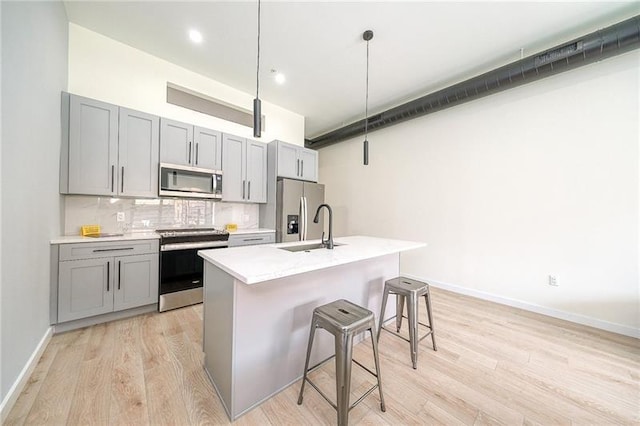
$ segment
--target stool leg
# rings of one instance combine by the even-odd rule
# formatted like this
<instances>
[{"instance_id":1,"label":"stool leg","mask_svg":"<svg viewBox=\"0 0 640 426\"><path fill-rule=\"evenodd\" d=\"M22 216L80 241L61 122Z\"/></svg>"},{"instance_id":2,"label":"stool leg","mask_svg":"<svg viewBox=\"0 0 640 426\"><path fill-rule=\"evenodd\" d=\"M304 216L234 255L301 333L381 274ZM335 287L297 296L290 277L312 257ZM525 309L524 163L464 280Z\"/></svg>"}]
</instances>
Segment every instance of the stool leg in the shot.
<instances>
[{"instance_id":1,"label":"stool leg","mask_svg":"<svg viewBox=\"0 0 640 426\"><path fill-rule=\"evenodd\" d=\"M389 293L388 293L386 285L385 285L382 302L381 308L381 312L379 318L378 330L376 338L376 340L379 340L382 327L385 316L385 312Z\"/></svg>"},{"instance_id":2,"label":"stool leg","mask_svg":"<svg viewBox=\"0 0 640 426\"><path fill-rule=\"evenodd\" d=\"M437 345L436 347L434 328L431 307L431 303L430 294L428 290L427 292L424 297L425 297L427 312L431 334L434 351L437 351Z\"/></svg>"},{"instance_id":3,"label":"stool leg","mask_svg":"<svg viewBox=\"0 0 640 426\"><path fill-rule=\"evenodd\" d=\"M411 358L414 370L417 368L418 344L418 320L417 315L418 303L415 293L411 293L407 301L407 305L409 324L409 330Z\"/></svg>"},{"instance_id":4,"label":"stool leg","mask_svg":"<svg viewBox=\"0 0 640 426\"><path fill-rule=\"evenodd\" d=\"M380 403L381 411L386 412L386 409L383 395L381 375L379 363L379 356L377 342L373 335L373 330L371 327L369 330L371 334L372 345L373 349L377 380L381 404Z\"/></svg>"},{"instance_id":5,"label":"stool leg","mask_svg":"<svg viewBox=\"0 0 640 426\"><path fill-rule=\"evenodd\" d=\"M352 335L346 334L335 338L336 368L336 384L337 406L337 418L339 426L348 426L350 387L352 356Z\"/></svg>"},{"instance_id":6,"label":"stool leg","mask_svg":"<svg viewBox=\"0 0 640 426\"><path fill-rule=\"evenodd\" d=\"M297 404L301 405L303 401L303 394L305 385L307 378L307 374L309 365L310 355L312 348L316 327L315 321L312 321L308 343L308 347L306 357L302 382L299 396Z\"/></svg>"},{"instance_id":7,"label":"stool leg","mask_svg":"<svg viewBox=\"0 0 640 426\"><path fill-rule=\"evenodd\" d=\"M403 317L403 313L405 300L405 296L398 294L396 294L396 328L398 333L400 331Z\"/></svg>"}]
</instances>

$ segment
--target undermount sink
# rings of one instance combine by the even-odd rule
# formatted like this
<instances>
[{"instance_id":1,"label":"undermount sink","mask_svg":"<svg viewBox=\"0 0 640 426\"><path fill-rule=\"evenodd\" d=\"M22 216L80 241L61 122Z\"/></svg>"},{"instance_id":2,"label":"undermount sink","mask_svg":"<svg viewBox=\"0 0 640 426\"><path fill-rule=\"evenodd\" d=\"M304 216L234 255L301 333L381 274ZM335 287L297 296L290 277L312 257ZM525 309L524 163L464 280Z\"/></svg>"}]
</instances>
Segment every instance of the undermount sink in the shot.
<instances>
[{"instance_id":1,"label":"undermount sink","mask_svg":"<svg viewBox=\"0 0 640 426\"><path fill-rule=\"evenodd\" d=\"M320 249L325 249L327 248L320 243L313 243L311 244L299 245L287 247L278 247L279 249L289 251L291 252L308 251ZM334 247L336 247L341 245L343 244L334 243Z\"/></svg>"}]
</instances>

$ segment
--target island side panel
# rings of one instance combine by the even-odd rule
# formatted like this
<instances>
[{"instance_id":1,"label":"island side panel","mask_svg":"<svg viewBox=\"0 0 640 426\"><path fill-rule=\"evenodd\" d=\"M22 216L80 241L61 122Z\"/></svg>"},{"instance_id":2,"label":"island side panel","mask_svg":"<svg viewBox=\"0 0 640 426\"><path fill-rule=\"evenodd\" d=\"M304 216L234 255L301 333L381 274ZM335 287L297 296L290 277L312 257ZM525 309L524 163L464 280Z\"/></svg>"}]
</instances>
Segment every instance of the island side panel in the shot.
<instances>
[{"instance_id":1,"label":"island side panel","mask_svg":"<svg viewBox=\"0 0 640 426\"><path fill-rule=\"evenodd\" d=\"M204 276L203 327L203 334L204 366L230 418L233 411L232 395L233 383L232 373L233 369L233 334L234 278L214 265L205 261Z\"/></svg>"},{"instance_id":2,"label":"island side panel","mask_svg":"<svg viewBox=\"0 0 640 426\"><path fill-rule=\"evenodd\" d=\"M236 333L235 337L233 407L232 420L236 418L296 381L302 377L313 308L343 298L370 309L378 319L385 280L399 276L399 254L392 254L371 259L251 285L236 281ZM311 361L312 365L335 353L333 335L319 330L316 334Z\"/></svg>"}]
</instances>

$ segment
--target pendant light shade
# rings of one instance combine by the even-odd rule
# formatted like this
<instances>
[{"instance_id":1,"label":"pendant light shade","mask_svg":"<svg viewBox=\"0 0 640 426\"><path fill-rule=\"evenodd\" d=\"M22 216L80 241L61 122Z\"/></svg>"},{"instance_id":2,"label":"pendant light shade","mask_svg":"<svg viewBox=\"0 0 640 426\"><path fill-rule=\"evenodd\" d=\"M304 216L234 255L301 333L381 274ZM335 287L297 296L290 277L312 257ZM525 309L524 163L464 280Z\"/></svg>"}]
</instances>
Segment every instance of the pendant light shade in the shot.
<instances>
[{"instance_id":1,"label":"pendant light shade","mask_svg":"<svg viewBox=\"0 0 640 426\"><path fill-rule=\"evenodd\" d=\"M261 4L260 0L258 0L258 4L257 45L257 55L256 78L256 97L253 101L253 135L258 138L261 137L261 129L262 125L261 120L261 101L259 98L259 79L260 57L260 26Z\"/></svg>"},{"instance_id":2,"label":"pendant light shade","mask_svg":"<svg viewBox=\"0 0 640 426\"><path fill-rule=\"evenodd\" d=\"M373 31L368 30L363 33L363 38L366 42L366 85L365 108L365 136L363 146L363 164L368 166L369 162L369 143L367 138L368 134L368 108L369 86L369 42L373 37Z\"/></svg>"}]
</instances>

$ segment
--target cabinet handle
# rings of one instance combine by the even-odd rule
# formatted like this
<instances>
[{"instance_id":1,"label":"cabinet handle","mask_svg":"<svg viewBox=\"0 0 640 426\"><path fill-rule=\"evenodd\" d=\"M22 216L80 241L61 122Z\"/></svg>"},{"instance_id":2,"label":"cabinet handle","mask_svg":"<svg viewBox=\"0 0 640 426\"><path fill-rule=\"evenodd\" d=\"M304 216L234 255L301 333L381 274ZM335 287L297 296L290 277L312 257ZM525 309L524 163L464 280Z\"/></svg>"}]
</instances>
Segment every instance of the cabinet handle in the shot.
<instances>
[{"instance_id":1,"label":"cabinet handle","mask_svg":"<svg viewBox=\"0 0 640 426\"><path fill-rule=\"evenodd\" d=\"M121 193L124 193L124 173L125 169L123 165L121 168Z\"/></svg>"},{"instance_id":2,"label":"cabinet handle","mask_svg":"<svg viewBox=\"0 0 640 426\"><path fill-rule=\"evenodd\" d=\"M264 239L262 238L246 238L248 239L244 239L242 240L248 242L251 241L261 241Z\"/></svg>"},{"instance_id":3,"label":"cabinet handle","mask_svg":"<svg viewBox=\"0 0 640 426\"><path fill-rule=\"evenodd\" d=\"M110 263L108 260L107 265L107 292L111 291L110 290L110 283L109 285L110 279Z\"/></svg>"},{"instance_id":4,"label":"cabinet handle","mask_svg":"<svg viewBox=\"0 0 640 426\"><path fill-rule=\"evenodd\" d=\"M199 155L199 143L196 143L195 146L195 165L198 165L199 159L198 161Z\"/></svg>"},{"instance_id":5,"label":"cabinet handle","mask_svg":"<svg viewBox=\"0 0 640 426\"><path fill-rule=\"evenodd\" d=\"M242 199L245 199L245 189L246 181L243 180L242 187Z\"/></svg>"},{"instance_id":6,"label":"cabinet handle","mask_svg":"<svg viewBox=\"0 0 640 426\"><path fill-rule=\"evenodd\" d=\"M251 181L248 181L248 192L247 199L249 200L251 198L250 195L250 185Z\"/></svg>"},{"instance_id":7,"label":"cabinet handle","mask_svg":"<svg viewBox=\"0 0 640 426\"><path fill-rule=\"evenodd\" d=\"M296 176L300 176L300 161L298 158L296 168Z\"/></svg>"},{"instance_id":8,"label":"cabinet handle","mask_svg":"<svg viewBox=\"0 0 640 426\"><path fill-rule=\"evenodd\" d=\"M127 247L123 248L118 248L100 249L94 249L93 252L96 253L100 252L119 251L128 250L132 250L135 248L133 247Z\"/></svg>"},{"instance_id":9,"label":"cabinet handle","mask_svg":"<svg viewBox=\"0 0 640 426\"><path fill-rule=\"evenodd\" d=\"M118 290L122 289L121 288L121 261L118 261Z\"/></svg>"},{"instance_id":10,"label":"cabinet handle","mask_svg":"<svg viewBox=\"0 0 640 426\"><path fill-rule=\"evenodd\" d=\"M113 164L111 167L111 192L115 191L114 190L114 183L115 167Z\"/></svg>"},{"instance_id":11,"label":"cabinet handle","mask_svg":"<svg viewBox=\"0 0 640 426\"><path fill-rule=\"evenodd\" d=\"M303 160L299 160L301 161L301 168L300 177L303 177L304 173L304 162Z\"/></svg>"},{"instance_id":12,"label":"cabinet handle","mask_svg":"<svg viewBox=\"0 0 640 426\"><path fill-rule=\"evenodd\" d=\"M189 140L188 156L188 163L191 163L191 156L192 142L190 141Z\"/></svg>"}]
</instances>

